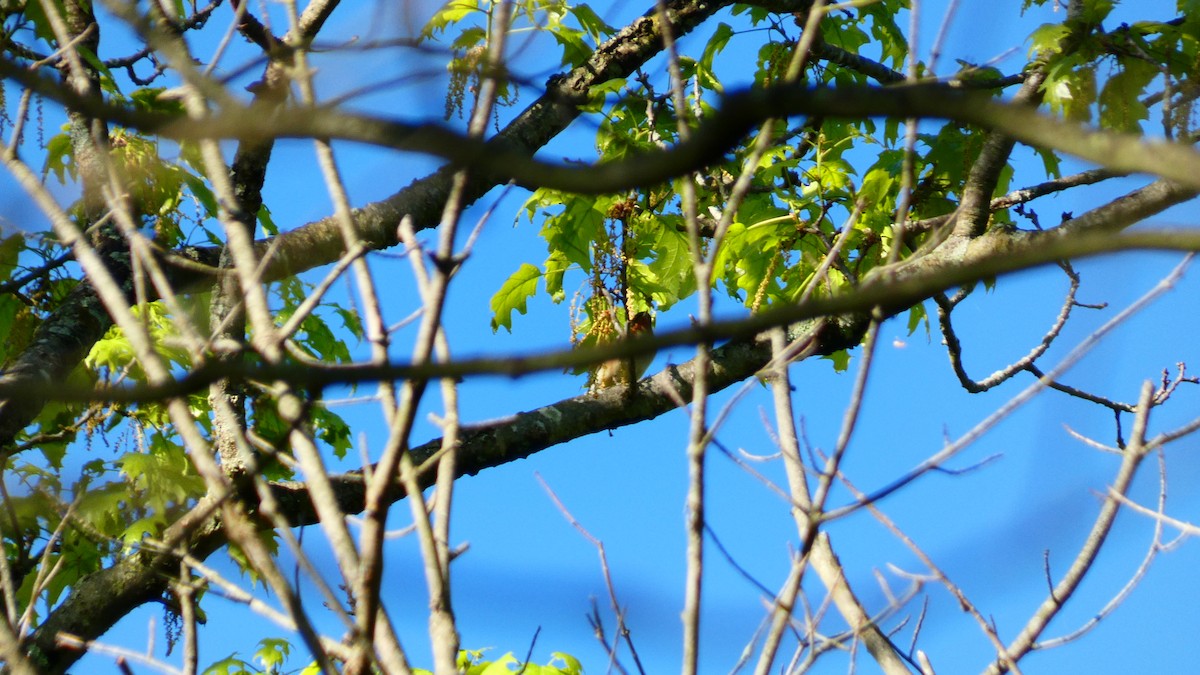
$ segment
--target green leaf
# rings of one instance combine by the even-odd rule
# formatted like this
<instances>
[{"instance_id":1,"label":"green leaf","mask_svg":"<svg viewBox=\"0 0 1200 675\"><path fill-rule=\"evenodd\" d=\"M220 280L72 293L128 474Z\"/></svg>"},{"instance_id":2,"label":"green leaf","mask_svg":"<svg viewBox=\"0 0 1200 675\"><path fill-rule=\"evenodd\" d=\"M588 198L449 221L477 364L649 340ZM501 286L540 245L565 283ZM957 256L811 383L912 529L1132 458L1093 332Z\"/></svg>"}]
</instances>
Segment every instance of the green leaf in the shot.
<instances>
[{"instance_id":1,"label":"green leaf","mask_svg":"<svg viewBox=\"0 0 1200 675\"><path fill-rule=\"evenodd\" d=\"M18 344L15 349L9 341L14 329L17 325L17 314L26 314L27 310L17 296L12 294L0 295L0 363L7 362L9 354L14 353L23 346Z\"/></svg>"},{"instance_id":2,"label":"green leaf","mask_svg":"<svg viewBox=\"0 0 1200 675\"><path fill-rule=\"evenodd\" d=\"M460 650L456 659L456 665L460 671L464 671L481 660L483 655L484 650Z\"/></svg>"},{"instance_id":3,"label":"green leaf","mask_svg":"<svg viewBox=\"0 0 1200 675\"><path fill-rule=\"evenodd\" d=\"M200 203L208 217L215 218L219 214L217 200L212 190L208 187L203 179L191 174L186 174L183 180L192 194ZM260 209L260 218L262 214L262 210Z\"/></svg>"},{"instance_id":4,"label":"green leaf","mask_svg":"<svg viewBox=\"0 0 1200 675\"><path fill-rule=\"evenodd\" d=\"M551 652L552 662L559 661L565 665L560 670L566 675L582 675L583 669L581 662L574 657L568 654L560 652Z\"/></svg>"},{"instance_id":5,"label":"green leaf","mask_svg":"<svg viewBox=\"0 0 1200 675\"><path fill-rule=\"evenodd\" d=\"M871 3L859 8L859 12L865 17L871 17L871 33L882 52L883 62L889 62L893 68L901 68L906 60L909 50L908 41L894 20L896 6L888 3ZM901 5L907 5L907 3L897 3Z\"/></svg>"},{"instance_id":6,"label":"green leaf","mask_svg":"<svg viewBox=\"0 0 1200 675\"><path fill-rule=\"evenodd\" d=\"M923 304L919 304L912 307L909 311L908 316L907 327L909 336L913 335L919 326L924 325L927 337L929 336L931 328L927 312Z\"/></svg>"},{"instance_id":7,"label":"green leaf","mask_svg":"<svg viewBox=\"0 0 1200 675\"><path fill-rule=\"evenodd\" d=\"M13 235L0 239L0 280L8 280L11 276L17 264L19 255L24 249L24 237L18 233Z\"/></svg>"},{"instance_id":8,"label":"green leaf","mask_svg":"<svg viewBox=\"0 0 1200 675\"><path fill-rule=\"evenodd\" d=\"M61 185L65 184L67 174L75 178L75 165L72 153L73 149L70 138L67 134L58 134L49 139L46 144L46 156L43 166L43 176L53 173Z\"/></svg>"},{"instance_id":9,"label":"green leaf","mask_svg":"<svg viewBox=\"0 0 1200 675\"><path fill-rule=\"evenodd\" d=\"M900 178L900 173L886 168L878 166L869 170L863 179L862 184L858 192L858 198L864 201L866 205L873 206L886 204L897 188Z\"/></svg>"},{"instance_id":10,"label":"green leaf","mask_svg":"<svg viewBox=\"0 0 1200 675\"><path fill-rule=\"evenodd\" d=\"M169 507L184 504L203 493L205 484L192 465L184 449L159 433L152 433L150 437L150 446L147 452L135 452L127 453L117 460L116 464L128 479L128 483L137 490L139 500L152 509L160 511Z\"/></svg>"},{"instance_id":11,"label":"green leaf","mask_svg":"<svg viewBox=\"0 0 1200 675\"><path fill-rule=\"evenodd\" d=\"M523 315L527 312L527 300L536 294L538 280L542 275L541 271L535 266L524 262L517 271L511 276L504 283L491 300L490 306L494 315L491 321L491 325L494 332L503 327L511 333L512 327L512 314L514 310Z\"/></svg>"},{"instance_id":12,"label":"green leaf","mask_svg":"<svg viewBox=\"0 0 1200 675\"><path fill-rule=\"evenodd\" d=\"M692 263L687 236L672 226L673 222L683 220L678 216L664 217L663 224L659 229L651 245L653 259L646 267L652 278L665 292L660 295L656 294L654 299L659 308L665 310L680 299L689 295L695 290L695 277L692 271Z\"/></svg>"},{"instance_id":13,"label":"green leaf","mask_svg":"<svg viewBox=\"0 0 1200 675\"><path fill-rule=\"evenodd\" d=\"M555 304L565 300L565 292L563 288L563 281L566 270L570 267L570 263L561 252L553 251L545 262L545 276L546 290Z\"/></svg>"},{"instance_id":14,"label":"green leaf","mask_svg":"<svg viewBox=\"0 0 1200 675\"><path fill-rule=\"evenodd\" d=\"M1079 68L1072 68L1066 63L1051 68L1045 83L1045 100L1050 109L1063 115L1066 119L1086 124L1091 121L1091 105L1097 100L1095 66L1091 65Z\"/></svg>"},{"instance_id":15,"label":"green leaf","mask_svg":"<svg viewBox=\"0 0 1200 675\"><path fill-rule=\"evenodd\" d=\"M364 336L364 330L358 312L352 308L346 308L338 306L334 306L332 310L341 317L344 328L350 332L356 339L362 340Z\"/></svg>"},{"instance_id":16,"label":"green leaf","mask_svg":"<svg viewBox=\"0 0 1200 675\"><path fill-rule=\"evenodd\" d=\"M259 647L255 654L256 658L268 672L277 672L286 660L291 651L292 647L288 641L277 638L264 638L258 642Z\"/></svg>"},{"instance_id":17,"label":"green leaf","mask_svg":"<svg viewBox=\"0 0 1200 675\"><path fill-rule=\"evenodd\" d=\"M626 86L626 80L623 78L614 78L592 86L588 91L588 99L587 103L580 106L580 110L586 112L599 112L603 107L606 102L607 94L612 93L618 93Z\"/></svg>"},{"instance_id":18,"label":"green leaf","mask_svg":"<svg viewBox=\"0 0 1200 675\"><path fill-rule=\"evenodd\" d=\"M840 14L833 14L826 17L820 24L823 39L827 42L847 50L853 53L858 53L861 47L870 41L869 36L858 27L858 18L848 18Z\"/></svg>"},{"instance_id":19,"label":"green leaf","mask_svg":"<svg viewBox=\"0 0 1200 675\"><path fill-rule=\"evenodd\" d=\"M593 40L598 43L603 38L614 34L617 30L608 24L585 2L568 9L576 18L582 29L590 35Z\"/></svg>"},{"instance_id":20,"label":"green leaf","mask_svg":"<svg viewBox=\"0 0 1200 675\"><path fill-rule=\"evenodd\" d=\"M234 652L227 657L216 662L205 669L204 675L254 675L255 671L253 665L241 659L237 658L238 654Z\"/></svg>"},{"instance_id":21,"label":"green leaf","mask_svg":"<svg viewBox=\"0 0 1200 675\"><path fill-rule=\"evenodd\" d=\"M583 38L587 35L583 31L570 28L563 27L552 32L553 39L562 47L561 65L567 67L575 67L585 62L594 50Z\"/></svg>"},{"instance_id":22,"label":"green leaf","mask_svg":"<svg viewBox=\"0 0 1200 675\"><path fill-rule=\"evenodd\" d=\"M100 60L92 50L81 44L76 46L76 52L100 75L99 79L102 90L110 94L120 94L119 86L114 78L110 69Z\"/></svg>"},{"instance_id":23,"label":"green leaf","mask_svg":"<svg viewBox=\"0 0 1200 675\"><path fill-rule=\"evenodd\" d=\"M1084 0L1080 19L1087 24L1098 25L1109 15L1115 6L1117 0Z\"/></svg>"},{"instance_id":24,"label":"green leaf","mask_svg":"<svg viewBox=\"0 0 1200 675\"><path fill-rule=\"evenodd\" d=\"M829 355L822 357L832 362L835 372L844 372L848 369L851 356L848 350L841 350Z\"/></svg>"},{"instance_id":25,"label":"green leaf","mask_svg":"<svg viewBox=\"0 0 1200 675\"><path fill-rule=\"evenodd\" d=\"M164 518L157 515L136 520L125 528L120 535L120 539L126 551L130 551L142 543L146 537L156 538L161 534L166 523Z\"/></svg>"},{"instance_id":26,"label":"green leaf","mask_svg":"<svg viewBox=\"0 0 1200 675\"><path fill-rule=\"evenodd\" d=\"M311 420L318 439L330 446L334 453L339 459L344 459L352 445L351 431L349 426L340 416L323 406L315 406L310 413Z\"/></svg>"},{"instance_id":27,"label":"green leaf","mask_svg":"<svg viewBox=\"0 0 1200 675\"><path fill-rule=\"evenodd\" d=\"M697 66L697 75L701 77L705 86L718 92L724 91L714 71L714 60L717 54L723 51L734 33L732 27L722 21L717 26L708 42L705 46Z\"/></svg>"},{"instance_id":28,"label":"green leaf","mask_svg":"<svg viewBox=\"0 0 1200 675\"><path fill-rule=\"evenodd\" d=\"M472 26L463 29L459 35L451 44L452 48L460 52L464 52L486 41L487 33L484 28L476 26Z\"/></svg>"},{"instance_id":29,"label":"green leaf","mask_svg":"<svg viewBox=\"0 0 1200 675\"><path fill-rule=\"evenodd\" d=\"M1045 173L1048 178L1056 179L1061 177L1060 159L1054 151L1046 148L1036 148L1035 153L1042 158Z\"/></svg>"},{"instance_id":30,"label":"green leaf","mask_svg":"<svg viewBox=\"0 0 1200 675\"><path fill-rule=\"evenodd\" d=\"M562 206L562 211L556 215L548 215L544 221L540 234L546 240L551 251L558 251L563 253L567 260L577 265L586 272L591 270L591 245L603 235L605 216L608 204L601 201L607 199L610 204L614 199L601 197L591 198L539 190L534 196L542 195L542 199L551 204Z\"/></svg>"},{"instance_id":31,"label":"green leaf","mask_svg":"<svg viewBox=\"0 0 1200 675\"><path fill-rule=\"evenodd\" d=\"M296 343L325 363L346 363L352 360L348 347L344 340L340 339L329 326L322 316L314 313L309 315L302 320L300 331L296 339Z\"/></svg>"},{"instance_id":32,"label":"green leaf","mask_svg":"<svg viewBox=\"0 0 1200 675\"><path fill-rule=\"evenodd\" d=\"M34 25L34 33L37 38L44 40L47 44L57 46L57 42L53 28L49 21L41 2L27 2L23 3L25 15ZM52 0L58 14L62 16L64 11L63 0Z\"/></svg>"},{"instance_id":33,"label":"green leaf","mask_svg":"<svg viewBox=\"0 0 1200 675\"><path fill-rule=\"evenodd\" d=\"M1140 101L1148 85L1159 75L1158 70L1154 65L1138 59L1122 60L1122 70L1107 80L1099 96L1101 126L1119 131L1137 133L1141 131L1140 122L1149 119L1149 110Z\"/></svg>"},{"instance_id":34,"label":"green leaf","mask_svg":"<svg viewBox=\"0 0 1200 675\"><path fill-rule=\"evenodd\" d=\"M1039 27L1029 36L1028 41L1031 45L1028 53L1030 57L1037 55L1044 58L1059 53L1062 49L1062 41L1070 32L1070 28L1060 23L1047 23Z\"/></svg>"},{"instance_id":35,"label":"green leaf","mask_svg":"<svg viewBox=\"0 0 1200 675\"><path fill-rule=\"evenodd\" d=\"M462 21L465 17L474 12L482 12L474 0L451 0L436 12L421 32L422 39L432 38L446 29L450 25Z\"/></svg>"},{"instance_id":36,"label":"green leaf","mask_svg":"<svg viewBox=\"0 0 1200 675\"><path fill-rule=\"evenodd\" d=\"M174 97L161 98L161 94L167 89L163 88L147 88L138 88L130 94L130 101L139 109L163 114L182 115L184 111L182 102Z\"/></svg>"},{"instance_id":37,"label":"green leaf","mask_svg":"<svg viewBox=\"0 0 1200 675\"><path fill-rule=\"evenodd\" d=\"M108 536L114 536L126 527L122 517L123 507L131 497L128 489L123 483L116 482L90 489L78 500L75 510L76 516L96 530Z\"/></svg>"},{"instance_id":38,"label":"green leaf","mask_svg":"<svg viewBox=\"0 0 1200 675\"><path fill-rule=\"evenodd\" d=\"M512 675L516 670L510 666L519 666L520 662L509 652L496 661L477 664L467 670L468 675Z\"/></svg>"},{"instance_id":39,"label":"green leaf","mask_svg":"<svg viewBox=\"0 0 1200 675\"><path fill-rule=\"evenodd\" d=\"M277 226L272 219L270 210L265 204L261 204L257 216L257 220L262 225L265 235L272 236L278 235L279 231ZM208 199L212 205L212 209L216 209L216 202L211 192L204 186ZM216 210L208 210L209 215L216 215ZM191 187L194 195L196 194L194 186L189 182L189 187ZM205 203L206 211L210 208L208 203Z\"/></svg>"}]
</instances>

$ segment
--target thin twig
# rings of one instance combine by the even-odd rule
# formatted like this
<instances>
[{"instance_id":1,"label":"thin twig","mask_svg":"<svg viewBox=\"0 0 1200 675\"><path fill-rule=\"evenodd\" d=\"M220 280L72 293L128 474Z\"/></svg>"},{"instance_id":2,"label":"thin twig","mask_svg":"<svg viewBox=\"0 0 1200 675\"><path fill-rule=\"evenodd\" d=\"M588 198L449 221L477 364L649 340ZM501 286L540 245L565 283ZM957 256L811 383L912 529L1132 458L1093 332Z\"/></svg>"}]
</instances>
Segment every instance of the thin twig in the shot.
<instances>
[{"instance_id":1,"label":"thin twig","mask_svg":"<svg viewBox=\"0 0 1200 675\"><path fill-rule=\"evenodd\" d=\"M1146 293L1084 339L1051 370L1011 399L956 440L922 462L900 478L881 489L869 494L867 498L833 510L824 515L829 519L840 517L855 510L868 503L875 503L912 482L960 453L1048 386L1085 356L1102 338L1171 289L1180 280L1185 269L1189 266L1193 256L1189 254L1165 277ZM1196 428L1200 428L1200 418L1196 422Z\"/></svg>"},{"instance_id":2,"label":"thin twig","mask_svg":"<svg viewBox=\"0 0 1200 675\"><path fill-rule=\"evenodd\" d=\"M613 613L617 622L617 637L624 639L634 659L638 672L644 675L644 671L630 636L630 632L625 622L624 613L618 600L603 542L592 534L574 517L554 491L546 482L539 473L535 472L534 477L546 492L560 512L573 527L590 543L596 548L600 559L601 568ZM616 642L614 642L613 649L610 653L610 663L616 663Z\"/></svg>"},{"instance_id":3,"label":"thin twig","mask_svg":"<svg viewBox=\"0 0 1200 675\"><path fill-rule=\"evenodd\" d=\"M1001 384L1023 370L1037 369L1033 365L1048 350L1065 326L1076 304L1076 296L1080 283L1080 278L1070 265L1064 262L1059 265L1070 280L1070 284L1059 312L1054 322L1034 348L1023 357L979 381L975 381L967 374L962 362L962 346L952 326L951 314L955 305L942 294L934 295L938 308L938 320L954 371L964 389L971 393L983 392Z\"/></svg>"},{"instance_id":4,"label":"thin twig","mask_svg":"<svg viewBox=\"0 0 1200 675\"><path fill-rule=\"evenodd\" d=\"M1025 655L1037 647L1037 639L1070 598L1091 569L1115 521L1121 502L1110 495L1104 502L1086 540L1067 571L1054 587L1017 636L1000 656L986 671L990 675L997 675L1008 671L1008 664L1017 662ZM1154 387L1147 381L1142 389L1131 438L1126 448L1121 465L1110 489L1117 494L1125 494L1130 487L1137 470L1147 453L1146 430Z\"/></svg>"}]
</instances>

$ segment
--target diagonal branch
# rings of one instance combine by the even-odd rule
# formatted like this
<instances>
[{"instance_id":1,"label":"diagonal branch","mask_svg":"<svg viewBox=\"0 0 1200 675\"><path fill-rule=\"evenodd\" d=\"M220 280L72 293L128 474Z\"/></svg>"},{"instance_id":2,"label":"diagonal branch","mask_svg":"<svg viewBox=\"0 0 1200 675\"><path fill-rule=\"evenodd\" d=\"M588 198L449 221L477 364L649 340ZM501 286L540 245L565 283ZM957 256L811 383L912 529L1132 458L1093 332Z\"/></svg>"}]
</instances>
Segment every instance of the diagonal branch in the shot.
<instances>
[{"instance_id":1,"label":"diagonal branch","mask_svg":"<svg viewBox=\"0 0 1200 675\"><path fill-rule=\"evenodd\" d=\"M1028 95L1012 103L996 101L988 94L936 83L881 87L847 87L776 85L728 93L717 110L692 131L690 138L668 149L637 152L623 159L588 165L554 163L534 158L531 153L550 139L540 133L574 117L562 118L557 107L582 105L589 100L588 87L604 81L590 74L581 81L567 76L549 81L549 92L511 123L530 130L532 137L503 132L491 141L472 139L439 124L404 122L320 107L296 107L270 114L242 106L207 118L187 119L107 105L59 92L58 96L125 125L175 140L293 138L330 138L431 155L474 170L487 177L485 186L511 181L526 187L542 187L580 194L605 194L660 183L721 160L751 129L769 118L808 115L826 118L913 118L955 120L1002 133L989 147L989 168L1005 157L1008 144L1014 141L1069 154L1115 171L1153 174L1200 189L1200 153L1185 143L1089 127L1037 112L1036 77L1032 76L1022 86ZM620 76L624 65L614 59L603 76ZM14 72L0 60L0 75ZM983 174L976 179L980 187L992 179ZM544 122L529 129L532 118ZM986 210L990 193L980 204Z\"/></svg>"},{"instance_id":2,"label":"diagonal branch","mask_svg":"<svg viewBox=\"0 0 1200 675\"><path fill-rule=\"evenodd\" d=\"M623 386L608 387L597 394L586 394L488 423L464 427L461 432L456 472L458 476L474 475L486 469L528 457L543 450L590 434L631 425L654 418L677 408L680 399L689 401L697 374L694 360L669 367L651 378L642 380L632 394ZM729 343L713 350L706 379L711 394L754 375L771 360L772 351L768 340L746 340ZM825 355L857 345L865 330L866 321L852 317L840 320L808 321L791 328L792 339L807 339L813 342L813 355ZM294 525L311 524L316 518L304 484L297 482L279 482L275 486L281 511L289 515ZM362 508L364 490L361 471L355 471L331 478L344 509L353 513ZM415 463L419 464L438 454L442 440L436 439L410 449ZM388 496L393 500L404 497L403 489L395 489ZM421 479L424 488L431 484L432 475L424 474Z\"/></svg>"},{"instance_id":3,"label":"diagonal branch","mask_svg":"<svg viewBox=\"0 0 1200 675\"><path fill-rule=\"evenodd\" d=\"M1130 250L1200 251L1200 233L1177 231L1148 231L1117 234L1101 231L1062 237L1057 229L1043 232L997 231L968 242L958 238L929 255L906 260L893 267L875 269L855 291L771 308L743 318L715 321L704 327L690 327L592 348L462 359L436 364L374 363L316 368L306 364L204 367L172 382L123 388L73 389L61 385L32 390L39 395L52 395L56 400L138 402L184 395L208 385L214 379L234 376L264 381L281 381L314 388L387 379L461 377L484 374L518 376L536 372L586 367L612 359L628 359L670 347L725 340L745 340L771 328L823 317L865 313L878 306L890 314L904 310L950 288L1069 259ZM1194 196L1191 191L1176 187L1134 206L1123 198L1098 210L1118 209L1114 217L1121 217L1127 205L1137 211L1159 211ZM0 395L12 395L22 392L0 381Z\"/></svg>"}]
</instances>

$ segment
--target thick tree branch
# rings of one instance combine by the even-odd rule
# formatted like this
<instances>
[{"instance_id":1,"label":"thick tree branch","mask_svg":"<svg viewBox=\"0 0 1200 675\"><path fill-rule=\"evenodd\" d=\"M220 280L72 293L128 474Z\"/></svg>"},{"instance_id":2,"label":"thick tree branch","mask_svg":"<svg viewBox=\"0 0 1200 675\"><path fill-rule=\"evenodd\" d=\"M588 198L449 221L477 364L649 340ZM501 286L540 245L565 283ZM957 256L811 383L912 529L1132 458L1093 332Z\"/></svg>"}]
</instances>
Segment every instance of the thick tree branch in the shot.
<instances>
[{"instance_id":1,"label":"thick tree branch","mask_svg":"<svg viewBox=\"0 0 1200 675\"><path fill-rule=\"evenodd\" d=\"M71 290L60 309L38 327L28 348L16 358L0 377L0 382L17 384L24 382L50 383L62 382L113 322L89 284L83 284ZM103 221L106 207L102 189L108 178L107 166L108 128L103 120L92 118L78 111L68 113L69 134L83 189L81 230ZM66 16L59 20L55 9L49 16L55 17L62 44L77 43L94 54L99 53L100 33L88 3L66 2L62 6ZM130 293L131 262L129 253L114 225L110 222L97 228L92 240L105 265L124 292ZM6 454L14 436L40 413L45 401L30 394L0 401L0 455ZM63 89L84 98L99 90L99 77L73 47L67 50L63 63ZM5 161L19 177L24 167L17 158L6 153Z\"/></svg>"},{"instance_id":2,"label":"thick tree branch","mask_svg":"<svg viewBox=\"0 0 1200 675\"><path fill-rule=\"evenodd\" d=\"M661 182L700 168L721 158L751 127L766 118L806 114L824 117L911 117L955 120L993 129L1018 142L1074 155L1118 172L1154 174L1200 190L1200 153L1186 145L1124 133L1096 130L1040 114L1033 107L994 101L989 96L934 83L882 88L800 88L782 85L728 95L719 109L693 133L691 139L670 149L591 166L551 164L535 159L531 155L579 114L575 106L587 101L589 86L625 74L651 54L636 49L636 62L622 49L604 58L594 58L600 73L576 71L550 82L549 91L490 142L472 140L439 125L403 123L320 108L295 108L268 114L252 109L232 110L208 119L188 121L98 104L114 120L174 139L219 138L317 137L355 141L443 157L457 165L470 166L486 178L473 184L472 199L508 179L529 187L546 187L584 194L612 193ZM452 170L448 168L356 213L366 243L379 248L396 244L394 225L407 213L421 226L430 226L429 211L437 211ZM297 245L283 246L266 278L277 278L334 261L340 252L336 228L325 219L281 238ZM89 101L58 91L58 96L87 107ZM626 30L654 22L647 16ZM0 74L11 68L0 60Z\"/></svg>"},{"instance_id":3,"label":"thick tree branch","mask_svg":"<svg viewBox=\"0 0 1200 675\"><path fill-rule=\"evenodd\" d=\"M82 650L59 643L58 633L66 633L88 640L99 637L136 607L161 598L169 587L178 571L178 560L176 555L147 549L129 554L116 564L84 577L73 585L70 593L46 617L29 638L29 650L41 673L48 675L66 672L83 654ZM190 532L186 541L187 553L202 560L229 542L215 517L207 516L200 523L186 517L167 531L166 540Z\"/></svg>"},{"instance_id":4,"label":"thick tree branch","mask_svg":"<svg viewBox=\"0 0 1200 675\"><path fill-rule=\"evenodd\" d=\"M1041 114L1032 105L994 101L990 95L935 83L885 87L802 87L779 85L727 94L717 111L696 128L689 139L667 150L640 153L622 160L582 166L551 163L532 158L531 151L549 138L505 135L486 142L471 139L441 125L406 123L323 108L293 108L270 115L251 109L232 110L207 119L190 120L108 107L102 110L119 122L176 140L211 138L263 139L268 137L327 138L358 142L441 157L459 166L468 166L488 176L487 186L509 181L531 188L543 187L581 194L606 194L659 183L717 162L752 128L767 118L801 115L857 119L876 117L947 119L979 125L1031 146L1070 154L1114 171L1157 175L1200 189L1200 152L1183 144L1131 134L1094 129ZM587 101L587 83L570 81L564 89L564 79L550 82L552 89L569 98L548 104L581 104ZM551 115L534 105L512 124L525 126L527 114ZM394 233L386 232L386 237L394 244ZM587 78L592 85L603 80Z\"/></svg>"},{"instance_id":5,"label":"thick tree branch","mask_svg":"<svg viewBox=\"0 0 1200 675\"><path fill-rule=\"evenodd\" d=\"M972 166L964 185L954 229L955 235L972 237L981 235L987 228L991 211L990 203L1003 169L1008 166L1008 160L1015 145L1015 139L1001 130L993 130L986 135L981 151ZM1037 106L1043 98L1041 87L1045 80L1043 69L1039 68L1024 82L1014 99L1012 104Z\"/></svg>"},{"instance_id":6,"label":"thick tree branch","mask_svg":"<svg viewBox=\"0 0 1200 675\"><path fill-rule=\"evenodd\" d=\"M206 119L188 120L105 105L91 106L117 122L177 140L212 138L261 139L270 137L327 138L358 142L441 157L457 165L468 166L488 177L483 188L511 180L526 187L544 187L582 194L614 193L660 182L697 170L723 157L751 128L768 118L807 115L857 119L875 117L949 119L981 126L1032 146L1066 153L1118 172L1153 174L1200 189L1200 153L1189 146L1171 141L1091 128L1041 114L1033 106L995 101L990 95L939 84L921 84L887 87L826 87L808 88L780 85L728 94L714 114L703 121L688 140L666 150L643 153L621 160L586 166L549 163L533 158L531 153L575 117L566 113L588 100L588 87L605 80L595 77L566 77L550 81L550 92L490 142L474 140L441 125L406 123L322 108L293 108L269 114L247 108L231 110ZM613 59L603 76L618 76L626 64ZM382 244L395 244L394 232L376 232ZM378 204L394 215L396 205L386 199ZM60 96L87 107L88 102L59 92ZM303 268L331 262L323 258Z\"/></svg>"},{"instance_id":7,"label":"thick tree branch","mask_svg":"<svg viewBox=\"0 0 1200 675\"><path fill-rule=\"evenodd\" d=\"M597 394L586 394L486 424L462 427L456 470L459 476L474 475L486 469L527 457L545 449L588 435L649 420L677 408L679 400L689 400L697 374L694 360L668 367L653 377L640 381L635 392L628 392L625 386L608 387ZM764 338L733 342L713 350L706 378L711 393L722 390L755 374L771 360L772 352L769 341ZM867 325L863 317L808 321L793 326L789 331L791 339L812 340L812 354L823 355L858 345ZM304 483L285 482L276 484L277 496L282 511L297 525L314 523L315 516ZM349 513L361 510L363 494L361 472L356 471L332 478L339 491L339 500ZM420 463L436 455L441 447L441 439L436 439L411 449L414 461ZM423 487L430 485L433 477L429 472L422 476ZM391 492L391 499L403 498L403 489Z\"/></svg>"},{"instance_id":8,"label":"thick tree branch","mask_svg":"<svg viewBox=\"0 0 1200 675\"><path fill-rule=\"evenodd\" d=\"M746 317L715 321L709 325L659 333L651 337L626 340L595 348L459 359L445 363L421 365L386 363L313 368L307 364L242 366L237 364L209 365L171 383L123 388L72 390L59 385L41 385L34 393L66 401L139 402L181 396L201 389L219 377L237 377L262 381L278 381L318 389L325 386L414 377L424 379L489 375L519 376L536 372L585 367L613 359L627 359L672 347L727 340L745 340L771 328L814 319L869 311L878 306L893 312L902 311L946 289L1061 261L1130 250L1200 251L1200 233L1181 231L1148 231L1119 234L1101 231L1064 236L1056 229L1043 232L997 231L975 239L953 237L935 253L903 261L898 266L875 269L855 291L824 298L812 298L794 305L774 307ZM1114 211L1114 218L1124 218L1131 212L1148 215L1195 196L1193 191L1166 183L1164 189L1140 191L1137 197L1126 197L1098 209ZM21 391L0 381L0 397Z\"/></svg>"}]
</instances>

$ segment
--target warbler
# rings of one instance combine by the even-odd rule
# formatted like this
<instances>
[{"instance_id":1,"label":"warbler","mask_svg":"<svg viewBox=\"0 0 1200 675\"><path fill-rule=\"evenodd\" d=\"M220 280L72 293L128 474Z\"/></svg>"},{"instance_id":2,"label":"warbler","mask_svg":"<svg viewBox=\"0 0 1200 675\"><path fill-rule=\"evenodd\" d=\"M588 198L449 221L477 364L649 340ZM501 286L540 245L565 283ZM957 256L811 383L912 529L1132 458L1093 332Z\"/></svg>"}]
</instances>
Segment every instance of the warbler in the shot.
<instances>
[{"instance_id":1,"label":"warbler","mask_svg":"<svg viewBox=\"0 0 1200 675\"><path fill-rule=\"evenodd\" d=\"M646 371L654 358L653 352L626 359L611 359L600 364L590 373L588 390L594 393L606 388L618 385L625 385L638 381ZM653 331L651 313L643 311L634 314L627 324L624 333L624 337L645 336L651 335Z\"/></svg>"}]
</instances>

